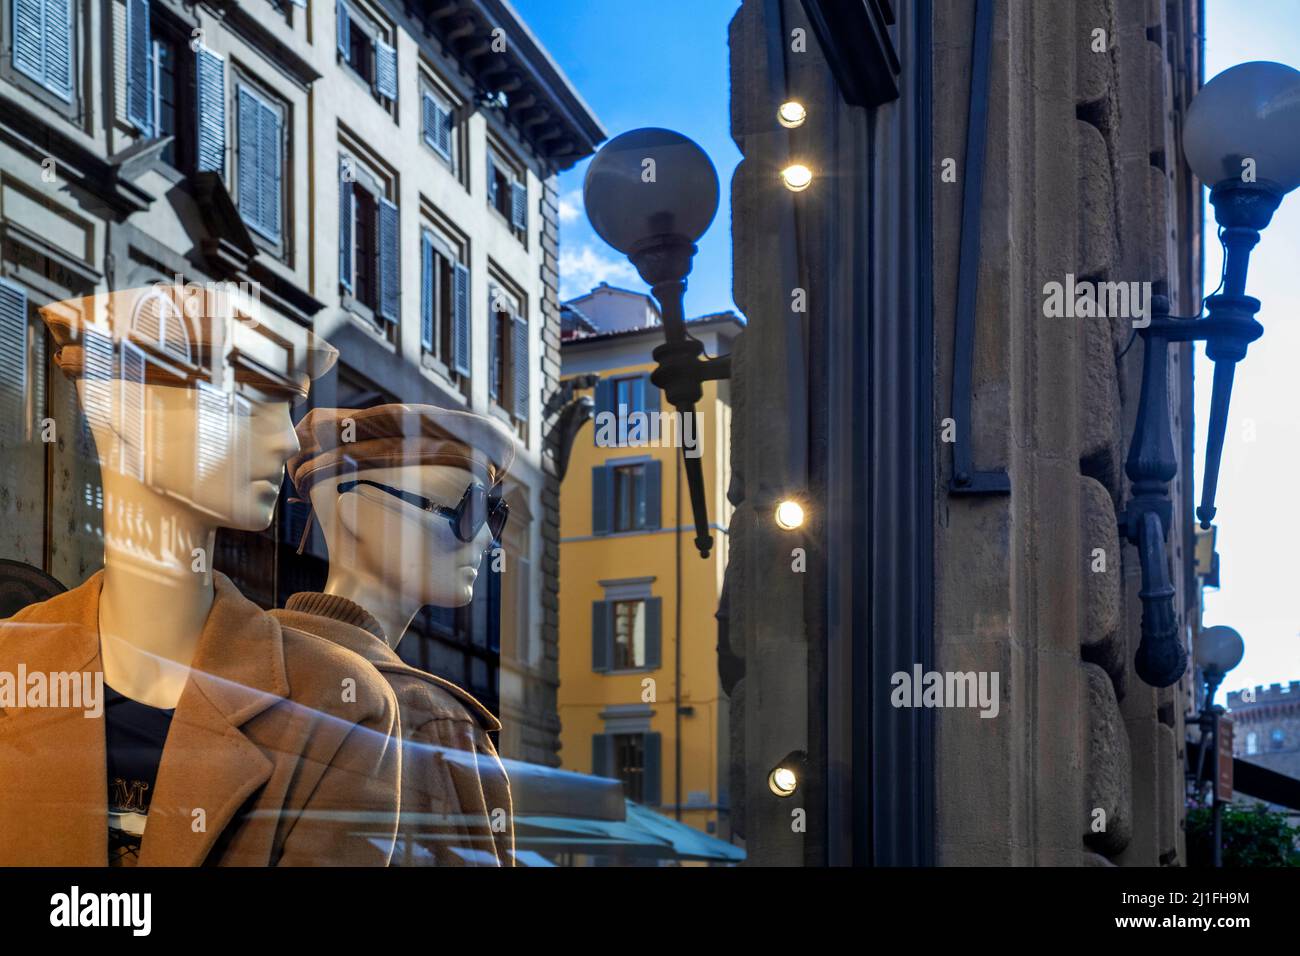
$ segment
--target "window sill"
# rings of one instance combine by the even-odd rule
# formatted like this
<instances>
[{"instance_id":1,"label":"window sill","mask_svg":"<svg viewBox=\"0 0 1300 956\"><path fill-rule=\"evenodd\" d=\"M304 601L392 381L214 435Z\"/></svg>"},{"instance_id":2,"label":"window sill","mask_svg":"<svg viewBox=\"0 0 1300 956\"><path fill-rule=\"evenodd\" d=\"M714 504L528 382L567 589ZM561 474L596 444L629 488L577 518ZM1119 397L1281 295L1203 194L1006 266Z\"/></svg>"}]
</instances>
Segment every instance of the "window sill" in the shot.
<instances>
[{"instance_id":1,"label":"window sill","mask_svg":"<svg viewBox=\"0 0 1300 956\"><path fill-rule=\"evenodd\" d=\"M652 673L662 669L662 665L653 667L645 666L646 667L612 669L593 672L603 676L622 676Z\"/></svg>"},{"instance_id":2,"label":"window sill","mask_svg":"<svg viewBox=\"0 0 1300 956\"><path fill-rule=\"evenodd\" d=\"M422 350L420 362L420 367L441 385L464 406L468 406L468 400L465 394L465 385L468 379L453 375L449 368L433 355Z\"/></svg>"}]
</instances>

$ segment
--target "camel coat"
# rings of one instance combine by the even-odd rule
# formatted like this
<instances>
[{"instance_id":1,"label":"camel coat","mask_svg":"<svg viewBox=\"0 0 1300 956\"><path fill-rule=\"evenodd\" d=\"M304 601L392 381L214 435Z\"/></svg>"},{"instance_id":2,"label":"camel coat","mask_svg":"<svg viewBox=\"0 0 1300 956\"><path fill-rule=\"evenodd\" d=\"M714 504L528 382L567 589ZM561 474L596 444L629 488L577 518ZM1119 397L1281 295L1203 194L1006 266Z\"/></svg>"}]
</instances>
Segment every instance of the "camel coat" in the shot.
<instances>
[{"instance_id":1,"label":"camel coat","mask_svg":"<svg viewBox=\"0 0 1300 956\"><path fill-rule=\"evenodd\" d=\"M500 730L500 723L478 700L454 683L407 665L386 642L382 626L362 606L339 596L305 592L290 597L285 610L272 611L284 628L310 631L367 659L393 688L399 705L403 758L399 844L391 862L396 866L514 866L513 808L507 774L487 732Z\"/></svg>"},{"instance_id":2,"label":"camel coat","mask_svg":"<svg viewBox=\"0 0 1300 956\"><path fill-rule=\"evenodd\" d=\"M307 634L283 630L275 619L241 595L225 575L214 573L215 596L163 749L139 858L139 866L386 865L394 844L400 770L396 701L388 685L350 653ZM107 866L108 853L106 750L103 718L86 717L84 708L14 707L0 714L0 866ZM0 672L79 672L102 673L98 628L101 571L76 588L0 622ZM355 681L355 703L343 690Z\"/></svg>"}]
</instances>

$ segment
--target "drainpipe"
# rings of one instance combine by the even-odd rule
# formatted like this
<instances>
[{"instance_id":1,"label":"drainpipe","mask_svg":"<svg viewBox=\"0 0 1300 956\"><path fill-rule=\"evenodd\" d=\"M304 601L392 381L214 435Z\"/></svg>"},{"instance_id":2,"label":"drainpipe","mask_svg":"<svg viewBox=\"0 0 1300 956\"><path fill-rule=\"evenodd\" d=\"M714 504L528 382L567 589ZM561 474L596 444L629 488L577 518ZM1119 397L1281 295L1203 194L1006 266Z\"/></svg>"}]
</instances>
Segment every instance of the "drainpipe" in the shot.
<instances>
[{"instance_id":1,"label":"drainpipe","mask_svg":"<svg viewBox=\"0 0 1300 956\"><path fill-rule=\"evenodd\" d=\"M674 817L679 823L682 819L682 708L680 696L681 682L682 600L682 563L681 540L682 536L681 487L683 456L674 456L676 460L675 474L676 478L674 542L675 548L675 608L674 693L674 745L675 749L674 770Z\"/></svg>"}]
</instances>

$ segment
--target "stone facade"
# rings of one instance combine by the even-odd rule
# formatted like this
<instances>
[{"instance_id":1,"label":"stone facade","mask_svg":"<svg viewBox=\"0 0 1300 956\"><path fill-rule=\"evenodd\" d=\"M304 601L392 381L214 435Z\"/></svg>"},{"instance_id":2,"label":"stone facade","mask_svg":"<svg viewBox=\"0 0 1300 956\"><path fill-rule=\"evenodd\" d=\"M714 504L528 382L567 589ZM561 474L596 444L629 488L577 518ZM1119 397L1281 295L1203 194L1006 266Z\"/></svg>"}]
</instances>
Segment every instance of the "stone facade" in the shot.
<instances>
[{"instance_id":1,"label":"stone facade","mask_svg":"<svg viewBox=\"0 0 1300 956\"><path fill-rule=\"evenodd\" d=\"M1228 712L1233 722L1233 751L1235 756L1283 774L1300 779L1300 680L1286 684L1261 685L1247 690L1231 692L1227 695Z\"/></svg>"},{"instance_id":2,"label":"stone facade","mask_svg":"<svg viewBox=\"0 0 1300 956\"><path fill-rule=\"evenodd\" d=\"M733 704L733 803L753 862L905 861L951 865L1179 865L1186 859L1182 829L1184 724L1191 678L1163 690L1144 685L1132 668L1141 632L1137 552L1119 537L1117 516L1130 496L1124 466L1140 388L1143 344L1133 341L1131 317L1059 318L1045 315L1045 286L1052 281L1145 282L1183 315L1199 304L1201 192L1180 156L1181 119L1201 79L1195 0L1087 0L1076 4L999 1L993 23L970 421L952 422L955 322L975 8L969 0L899 3L897 24L876 24L902 64L893 92L887 68L860 70L882 95L864 106L834 39L817 32L818 0L769 4L746 0L732 25L733 134L745 158L732 181L736 301L750 321L733 354L733 525L721 658ZM1190 645L1201 614L1192 564L1191 350L1182 345L1169 350L1171 410L1179 463L1168 548L1183 638ZM948 707L915 718L883 706L892 673L916 667L999 675L998 715ZM773 762L800 748L808 753L807 830L790 833L789 806L773 800L763 784ZM976 469L1006 472L1010 494L951 495L952 447L947 422L972 441ZM803 491L816 513L794 537L776 531L767 508L790 488ZM777 188L776 170L796 159L814 168L813 186L792 198ZM901 477L933 490L931 499L906 514L877 504L899 493ZM782 94L809 107L806 125L783 135L770 118ZM910 352L898 343L917 326L929 369L875 364ZM904 463L880 460L918 432L932 445ZM809 571L802 580L788 573L791 544L808 547ZM804 317L789 314L792 288L806 288L812 304ZM864 459L861 482L844 491L837 474ZM909 550L908 534L931 536L932 552ZM772 28L787 49L774 70Z\"/></svg>"}]
</instances>

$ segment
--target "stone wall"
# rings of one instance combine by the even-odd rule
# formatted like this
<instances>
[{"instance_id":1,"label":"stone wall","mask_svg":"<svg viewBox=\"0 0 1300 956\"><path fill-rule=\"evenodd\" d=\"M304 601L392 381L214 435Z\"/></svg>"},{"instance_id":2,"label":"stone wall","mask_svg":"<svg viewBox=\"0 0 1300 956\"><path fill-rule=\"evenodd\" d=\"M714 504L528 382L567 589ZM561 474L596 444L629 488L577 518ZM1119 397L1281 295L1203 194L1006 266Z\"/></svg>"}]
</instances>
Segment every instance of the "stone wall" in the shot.
<instances>
[{"instance_id":1,"label":"stone wall","mask_svg":"<svg viewBox=\"0 0 1300 956\"><path fill-rule=\"evenodd\" d=\"M1007 470L1010 496L948 497L949 447L941 444L938 501L936 654L940 670L1000 671L1003 701L997 720L981 720L973 711L945 710L938 719L937 762L938 863L952 864L1182 863L1183 710L1186 687L1150 689L1132 672L1140 621L1136 551L1118 538L1117 515L1129 495L1123 466L1140 388L1141 342L1125 352L1132 334L1130 318L1051 318L1044 315L1044 286L1051 281L1151 281L1153 293L1170 295L1175 311L1196 309L1199 253L1193 238L1200 204L1181 162L1177 124L1196 81L1197 64L1188 58L1195 4L1088 0L1074 4L1009 2L996 5L971 421L955 423L973 435L977 468ZM974 8L967 0L940 0L935 4L934 147L936 159L957 158L957 183L935 182L936 423L949 414L953 331ZM1191 522L1181 479L1171 490L1177 516L1168 547L1185 623L1199 619L1184 572ZM1170 350L1173 423L1178 435L1191 382L1189 352ZM1180 477L1192 467L1180 441Z\"/></svg>"}]
</instances>

